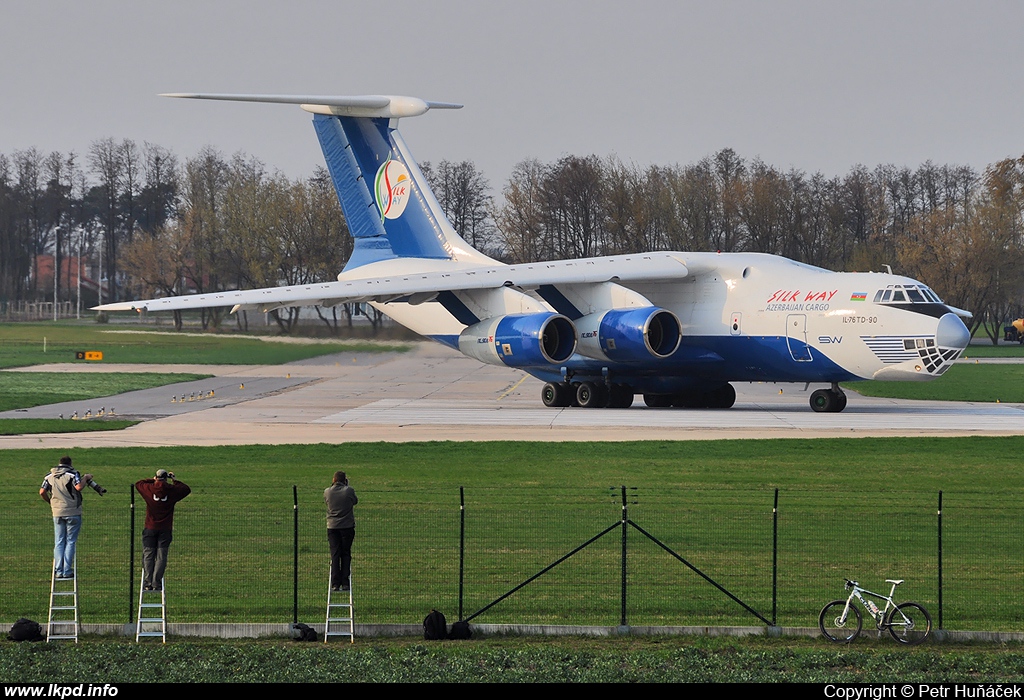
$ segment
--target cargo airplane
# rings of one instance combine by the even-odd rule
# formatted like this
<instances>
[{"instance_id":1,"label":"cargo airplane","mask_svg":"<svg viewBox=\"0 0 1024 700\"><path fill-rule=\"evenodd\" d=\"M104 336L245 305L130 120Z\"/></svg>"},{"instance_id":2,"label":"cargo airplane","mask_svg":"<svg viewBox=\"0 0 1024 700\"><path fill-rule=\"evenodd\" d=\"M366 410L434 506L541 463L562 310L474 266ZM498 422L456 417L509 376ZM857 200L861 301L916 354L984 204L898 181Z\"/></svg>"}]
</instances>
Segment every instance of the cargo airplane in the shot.
<instances>
[{"instance_id":1,"label":"cargo airplane","mask_svg":"<svg viewBox=\"0 0 1024 700\"><path fill-rule=\"evenodd\" d=\"M665 251L506 265L472 248L451 226L397 129L399 119L462 106L398 96L337 97L276 95L173 94L183 98L297 104L310 114L354 244L354 251L336 281L262 289L229 291L106 304L95 308L102 311L166 311L219 307L266 312L285 307L366 302L406 327L485 363L520 369L544 381L541 399L548 407L630 407L638 393L649 407L731 408L736 398L732 382L790 382L827 385L810 393L810 407L817 412L842 412L848 401L838 383L858 380L923 381L942 376L967 346L970 336L960 317L971 314L945 305L926 284L890 273L837 273L769 254Z\"/></svg>"}]
</instances>

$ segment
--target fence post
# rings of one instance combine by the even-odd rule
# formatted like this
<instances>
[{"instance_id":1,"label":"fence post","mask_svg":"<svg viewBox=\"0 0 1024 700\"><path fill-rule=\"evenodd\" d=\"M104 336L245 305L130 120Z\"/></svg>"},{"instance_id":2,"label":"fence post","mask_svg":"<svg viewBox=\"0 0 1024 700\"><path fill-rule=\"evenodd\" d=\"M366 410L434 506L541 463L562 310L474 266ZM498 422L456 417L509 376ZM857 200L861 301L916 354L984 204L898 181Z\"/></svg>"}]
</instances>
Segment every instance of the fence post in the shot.
<instances>
[{"instance_id":1,"label":"fence post","mask_svg":"<svg viewBox=\"0 0 1024 700\"><path fill-rule=\"evenodd\" d=\"M943 551L942 528L942 499L943 493L941 489L938 494L937 526L938 552L938 629L943 629Z\"/></svg>"},{"instance_id":2,"label":"fence post","mask_svg":"<svg viewBox=\"0 0 1024 700\"><path fill-rule=\"evenodd\" d=\"M297 495L297 486L293 484L293 624L298 624L298 568L299 546L299 509Z\"/></svg>"},{"instance_id":3,"label":"fence post","mask_svg":"<svg viewBox=\"0 0 1024 700\"><path fill-rule=\"evenodd\" d=\"M622 509L621 522L621 596L620 627L625 628L627 624L627 535L628 509L626 491L626 485L621 485L621 504Z\"/></svg>"},{"instance_id":4,"label":"fence post","mask_svg":"<svg viewBox=\"0 0 1024 700\"><path fill-rule=\"evenodd\" d=\"M134 621L134 581L135 531L135 521L134 517L135 503L135 490L134 485L130 485L129 532L129 541L130 549L128 579L128 625Z\"/></svg>"},{"instance_id":5,"label":"fence post","mask_svg":"<svg viewBox=\"0 0 1024 700\"><path fill-rule=\"evenodd\" d=\"M775 487L774 494L773 517L773 551L772 574L772 626L777 626L777 557L778 553L777 546L778 524L777 520L778 516L778 505L779 489Z\"/></svg>"},{"instance_id":6,"label":"fence post","mask_svg":"<svg viewBox=\"0 0 1024 700\"><path fill-rule=\"evenodd\" d=\"M459 486L460 498L460 529L459 552L459 578L458 601L458 620L463 620L464 571L465 537L465 512L464 487Z\"/></svg>"}]
</instances>

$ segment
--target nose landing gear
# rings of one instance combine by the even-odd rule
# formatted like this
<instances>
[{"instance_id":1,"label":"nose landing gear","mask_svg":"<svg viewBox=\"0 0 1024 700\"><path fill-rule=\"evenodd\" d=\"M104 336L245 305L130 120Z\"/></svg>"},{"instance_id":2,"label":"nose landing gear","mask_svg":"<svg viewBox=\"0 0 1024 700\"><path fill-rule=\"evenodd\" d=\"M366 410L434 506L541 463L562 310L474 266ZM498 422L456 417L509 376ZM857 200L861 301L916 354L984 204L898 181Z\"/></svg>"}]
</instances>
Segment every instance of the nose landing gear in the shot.
<instances>
[{"instance_id":1,"label":"nose landing gear","mask_svg":"<svg viewBox=\"0 0 1024 700\"><path fill-rule=\"evenodd\" d=\"M812 392L809 403L813 411L822 413L829 412L841 412L846 408L847 402L847 396L840 388L837 382L833 382L830 389L819 389Z\"/></svg>"}]
</instances>

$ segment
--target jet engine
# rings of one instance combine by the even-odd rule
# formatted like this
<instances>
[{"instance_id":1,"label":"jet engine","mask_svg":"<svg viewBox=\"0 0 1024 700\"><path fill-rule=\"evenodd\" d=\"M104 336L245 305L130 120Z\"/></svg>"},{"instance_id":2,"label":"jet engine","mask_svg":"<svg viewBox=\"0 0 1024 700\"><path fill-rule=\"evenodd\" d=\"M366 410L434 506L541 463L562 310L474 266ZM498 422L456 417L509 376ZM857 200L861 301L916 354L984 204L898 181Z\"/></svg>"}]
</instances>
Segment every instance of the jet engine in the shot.
<instances>
[{"instance_id":1,"label":"jet engine","mask_svg":"<svg viewBox=\"0 0 1024 700\"><path fill-rule=\"evenodd\" d=\"M622 362L635 362L666 358L675 352L681 342L681 323L672 312L655 306L628 309L614 309L585 316L576 321L579 341L578 353L594 359Z\"/></svg>"},{"instance_id":2,"label":"jet engine","mask_svg":"<svg viewBox=\"0 0 1024 700\"><path fill-rule=\"evenodd\" d=\"M572 322L563 315L548 312L531 314L507 315L484 320L465 329L459 336L459 350L464 354L485 363L513 367L555 365L563 363L572 356L576 348L576 330Z\"/></svg>"}]
</instances>

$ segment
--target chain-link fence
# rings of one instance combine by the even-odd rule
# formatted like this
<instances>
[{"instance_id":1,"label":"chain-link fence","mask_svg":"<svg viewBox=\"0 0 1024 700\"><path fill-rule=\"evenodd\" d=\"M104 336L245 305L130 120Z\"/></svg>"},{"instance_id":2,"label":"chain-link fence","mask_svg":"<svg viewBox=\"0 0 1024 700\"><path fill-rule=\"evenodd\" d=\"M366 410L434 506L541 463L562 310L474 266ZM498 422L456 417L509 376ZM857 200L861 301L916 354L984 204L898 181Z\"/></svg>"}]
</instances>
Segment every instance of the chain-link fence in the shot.
<instances>
[{"instance_id":1,"label":"chain-link fence","mask_svg":"<svg viewBox=\"0 0 1024 700\"><path fill-rule=\"evenodd\" d=\"M888 592L885 578L905 579L895 597L922 602L947 629L1024 630L1024 531L1020 506L1001 494L946 493L940 517L938 493L875 492L860 494L791 489L775 492L744 490L697 491L680 488L485 488L440 490L426 487L388 490L360 489L352 570L358 623L415 623L432 608L485 623L605 625L753 625L814 626L823 603L843 596L843 578L853 578L872 590ZM316 621L325 615L329 560L321 489L279 489L243 484L220 493L195 493L178 505L166 579L169 621L176 622L269 622ZM144 506L125 485L87 502L78 551L81 622L126 622L134 618L141 568L141 536ZM49 518L20 523L0 512L0 620L45 619L53 537ZM530 579L592 539L589 544L534 579Z\"/></svg>"}]
</instances>

